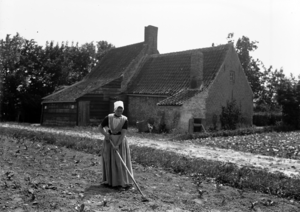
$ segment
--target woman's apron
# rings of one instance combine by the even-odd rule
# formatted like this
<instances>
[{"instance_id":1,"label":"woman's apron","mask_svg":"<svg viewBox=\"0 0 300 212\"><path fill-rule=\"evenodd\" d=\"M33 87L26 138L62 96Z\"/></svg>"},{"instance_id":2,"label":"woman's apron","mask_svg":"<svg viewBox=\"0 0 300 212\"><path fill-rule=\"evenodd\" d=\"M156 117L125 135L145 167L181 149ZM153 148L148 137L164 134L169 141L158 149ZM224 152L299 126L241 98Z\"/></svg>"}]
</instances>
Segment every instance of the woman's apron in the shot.
<instances>
[{"instance_id":1,"label":"woman's apron","mask_svg":"<svg viewBox=\"0 0 300 212\"><path fill-rule=\"evenodd\" d=\"M130 185L132 185L132 181L130 177L118 156L112 146L109 140L105 140L104 143L102 158L102 164L103 182L111 186L120 186L124 187ZM109 122L109 128L112 134L111 137L113 144L116 145L118 140L121 135L114 135L121 131L124 124L127 119L125 116L122 116L115 121L114 114L109 114L108 118ZM126 136L125 136L123 140L119 146L118 151L130 172L133 174L132 167L130 151Z\"/></svg>"}]
</instances>

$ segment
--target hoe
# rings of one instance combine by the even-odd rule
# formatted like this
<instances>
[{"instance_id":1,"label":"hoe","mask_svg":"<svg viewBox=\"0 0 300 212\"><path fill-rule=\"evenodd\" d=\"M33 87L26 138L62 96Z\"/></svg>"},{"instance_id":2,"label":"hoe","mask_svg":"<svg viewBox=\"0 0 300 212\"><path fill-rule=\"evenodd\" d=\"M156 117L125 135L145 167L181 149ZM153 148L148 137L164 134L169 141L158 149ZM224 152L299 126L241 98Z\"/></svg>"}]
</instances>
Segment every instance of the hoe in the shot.
<instances>
[{"instance_id":1,"label":"hoe","mask_svg":"<svg viewBox=\"0 0 300 212\"><path fill-rule=\"evenodd\" d=\"M125 163L117 150L115 150L115 151L123 165L128 173L130 177L134 183L136 187L142 196L142 202L149 202L149 200L143 193L136 182L133 176L127 167ZM112 141L110 139L111 144L113 145Z\"/></svg>"}]
</instances>

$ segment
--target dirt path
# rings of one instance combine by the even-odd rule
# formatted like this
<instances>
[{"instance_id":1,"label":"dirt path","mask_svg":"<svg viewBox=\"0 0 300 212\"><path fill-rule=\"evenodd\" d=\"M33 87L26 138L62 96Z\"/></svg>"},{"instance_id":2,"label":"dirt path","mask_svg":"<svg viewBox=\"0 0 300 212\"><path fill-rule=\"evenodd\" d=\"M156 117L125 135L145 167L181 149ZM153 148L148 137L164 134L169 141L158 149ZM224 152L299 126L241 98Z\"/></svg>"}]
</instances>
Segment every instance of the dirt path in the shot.
<instances>
[{"instance_id":1,"label":"dirt path","mask_svg":"<svg viewBox=\"0 0 300 212\"><path fill-rule=\"evenodd\" d=\"M131 144L151 147L163 150L170 151L185 155L191 157L200 158L204 158L210 160L214 160L234 163L240 166L249 166L261 168L264 168L271 172L281 172L291 177L300 178L300 161L296 160L267 156L251 154L252 153L241 152L228 149L213 148L211 147L195 145L186 141L183 143L174 142L161 140L162 141L156 141L148 139L141 139L131 138Z\"/></svg>"},{"instance_id":2,"label":"dirt path","mask_svg":"<svg viewBox=\"0 0 300 212\"><path fill-rule=\"evenodd\" d=\"M166 139L162 139L156 140L132 136L128 138L131 145L146 146L168 151L171 151L176 153L183 154L190 157L203 158L207 159L234 163L240 166L250 166L254 167L263 168L271 172L281 172L291 177L300 178L300 161L298 160L289 159L267 156L251 154L251 153L240 152L232 150L208 147L206 146L195 145L188 141L180 142L169 141ZM45 132L58 133L68 134L68 135L94 138L103 139L103 136L96 132L90 132L84 131L80 132L69 130L68 131L48 128L40 127L25 126L6 124L0 124L1 127L11 127L15 128L39 131Z\"/></svg>"}]
</instances>

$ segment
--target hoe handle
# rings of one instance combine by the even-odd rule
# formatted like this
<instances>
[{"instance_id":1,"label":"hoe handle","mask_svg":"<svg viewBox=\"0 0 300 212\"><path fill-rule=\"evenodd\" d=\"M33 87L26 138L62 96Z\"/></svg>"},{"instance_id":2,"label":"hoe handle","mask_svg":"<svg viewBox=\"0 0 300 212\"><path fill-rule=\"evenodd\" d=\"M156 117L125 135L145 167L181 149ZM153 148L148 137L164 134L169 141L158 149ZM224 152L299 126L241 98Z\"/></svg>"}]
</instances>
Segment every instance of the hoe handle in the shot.
<instances>
[{"instance_id":1,"label":"hoe handle","mask_svg":"<svg viewBox=\"0 0 300 212\"><path fill-rule=\"evenodd\" d=\"M115 150L115 151L123 165L127 171L130 177L134 183L136 187L143 197L145 197L145 196L142 192L135 180L133 176L127 167L125 163L117 150ZM114 146L111 140L110 141L112 145L113 146Z\"/></svg>"}]
</instances>

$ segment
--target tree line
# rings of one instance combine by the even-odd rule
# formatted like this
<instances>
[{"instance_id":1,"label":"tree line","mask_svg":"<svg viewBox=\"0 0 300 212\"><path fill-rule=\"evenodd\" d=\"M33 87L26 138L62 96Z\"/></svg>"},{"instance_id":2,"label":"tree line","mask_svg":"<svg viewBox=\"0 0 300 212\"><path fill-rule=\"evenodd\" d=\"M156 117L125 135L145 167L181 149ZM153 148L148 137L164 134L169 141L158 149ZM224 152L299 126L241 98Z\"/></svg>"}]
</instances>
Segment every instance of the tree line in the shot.
<instances>
[{"instance_id":1,"label":"tree line","mask_svg":"<svg viewBox=\"0 0 300 212\"><path fill-rule=\"evenodd\" d=\"M103 41L92 42L81 45L65 42L59 44L52 41L46 43L44 47L37 44L33 39L28 40L17 34L13 36L7 35L5 39L0 40L0 99L1 103L0 110L0 119L7 121L39 122L41 111L41 98L83 79L103 57L104 53L115 47L113 44ZM258 48L258 41L251 41L246 35L234 41L234 33L229 33L227 37L228 42L233 43L254 94L253 98L254 108L254 112L275 113L282 113L284 123L295 127L300 128L300 77L290 76L285 76L283 70L273 69L273 66L266 68L261 60L253 58L250 54Z\"/></svg>"},{"instance_id":2,"label":"tree line","mask_svg":"<svg viewBox=\"0 0 300 212\"><path fill-rule=\"evenodd\" d=\"M44 47L37 44L33 39L29 40L22 37L18 34L12 36L8 35L0 41L0 64L1 68L0 87L0 95L1 105L0 112L1 120L10 121L35 122L39 122L41 111L41 104L42 98L69 85L82 80L85 75L88 74L101 58L105 52L114 47L114 45L105 41L92 42L81 45L65 42L59 44L52 41L46 43Z\"/></svg>"},{"instance_id":3,"label":"tree line","mask_svg":"<svg viewBox=\"0 0 300 212\"><path fill-rule=\"evenodd\" d=\"M250 54L258 48L258 41L252 41L244 35L235 42L233 38L234 33L229 33L227 37L228 41L229 42L233 43L241 63L253 92L254 113L262 112L266 114L275 113L280 113L282 116L282 124L290 127L294 129L300 129L300 74L297 78L291 74L290 76L285 76L283 69L275 69L271 66L267 68L261 60L253 58Z\"/></svg>"}]
</instances>

